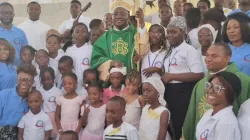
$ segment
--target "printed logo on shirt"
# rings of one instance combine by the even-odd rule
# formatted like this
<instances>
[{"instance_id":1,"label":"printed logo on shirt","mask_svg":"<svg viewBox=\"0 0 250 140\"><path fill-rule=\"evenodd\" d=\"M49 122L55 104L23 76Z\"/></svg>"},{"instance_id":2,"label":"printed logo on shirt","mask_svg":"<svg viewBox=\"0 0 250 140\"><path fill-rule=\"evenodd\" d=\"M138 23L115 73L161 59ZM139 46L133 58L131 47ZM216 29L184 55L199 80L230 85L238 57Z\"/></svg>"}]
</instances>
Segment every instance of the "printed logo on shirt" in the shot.
<instances>
[{"instance_id":1,"label":"printed logo on shirt","mask_svg":"<svg viewBox=\"0 0 250 140\"><path fill-rule=\"evenodd\" d=\"M15 38L14 41L15 46L16 45L20 45L21 44L21 40L19 38Z\"/></svg>"},{"instance_id":2,"label":"printed logo on shirt","mask_svg":"<svg viewBox=\"0 0 250 140\"><path fill-rule=\"evenodd\" d=\"M177 59L175 57L171 59L170 64L172 66L177 66Z\"/></svg>"},{"instance_id":3,"label":"printed logo on shirt","mask_svg":"<svg viewBox=\"0 0 250 140\"><path fill-rule=\"evenodd\" d=\"M244 57L244 61L249 62L250 62L250 54L249 54L245 56Z\"/></svg>"},{"instance_id":4,"label":"printed logo on shirt","mask_svg":"<svg viewBox=\"0 0 250 140\"><path fill-rule=\"evenodd\" d=\"M158 62L155 62L154 66L159 68L163 68L163 63L160 61L156 61Z\"/></svg>"},{"instance_id":5,"label":"printed logo on shirt","mask_svg":"<svg viewBox=\"0 0 250 140\"><path fill-rule=\"evenodd\" d=\"M90 64L89 59L88 58L84 58L82 61L82 64L86 66L89 66Z\"/></svg>"},{"instance_id":6,"label":"printed logo on shirt","mask_svg":"<svg viewBox=\"0 0 250 140\"><path fill-rule=\"evenodd\" d=\"M200 140L207 140L209 131L207 128L200 136Z\"/></svg>"},{"instance_id":7,"label":"printed logo on shirt","mask_svg":"<svg viewBox=\"0 0 250 140\"><path fill-rule=\"evenodd\" d=\"M36 127L40 127L38 128L44 127L44 125L43 121L39 120L36 122Z\"/></svg>"},{"instance_id":8,"label":"printed logo on shirt","mask_svg":"<svg viewBox=\"0 0 250 140\"><path fill-rule=\"evenodd\" d=\"M49 98L49 102L54 103L56 103L56 97L52 96Z\"/></svg>"}]
</instances>

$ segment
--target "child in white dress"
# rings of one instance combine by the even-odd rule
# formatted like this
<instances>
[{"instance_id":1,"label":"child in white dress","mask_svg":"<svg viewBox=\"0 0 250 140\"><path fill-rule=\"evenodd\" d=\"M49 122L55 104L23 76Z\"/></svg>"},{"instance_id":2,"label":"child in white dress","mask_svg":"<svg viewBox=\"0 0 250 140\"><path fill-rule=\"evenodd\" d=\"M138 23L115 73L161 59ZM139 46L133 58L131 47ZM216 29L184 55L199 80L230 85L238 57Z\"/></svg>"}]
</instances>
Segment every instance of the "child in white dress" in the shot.
<instances>
[{"instance_id":1,"label":"child in white dress","mask_svg":"<svg viewBox=\"0 0 250 140\"><path fill-rule=\"evenodd\" d=\"M53 68L49 67L43 70L40 75L41 83L42 86L40 88L36 89L41 92L43 99L44 102L43 103L42 107L45 113L47 113L49 116L53 126L53 129L51 133L51 137L56 137L57 133L57 129L55 120L56 104L56 98L58 95L62 95L62 94L61 90L55 87L54 84L55 74Z\"/></svg>"},{"instance_id":2,"label":"child in white dress","mask_svg":"<svg viewBox=\"0 0 250 140\"><path fill-rule=\"evenodd\" d=\"M84 98L83 96L79 96L76 92L77 84L77 76L73 73L68 73L64 75L63 76L63 86L66 92L66 94L62 96L57 96L56 99L57 106L56 109L56 120L58 131L58 132L61 136L62 132L69 130L75 131L79 134L81 130L81 125L79 125L79 120L80 108Z\"/></svg>"},{"instance_id":3,"label":"child in white dress","mask_svg":"<svg viewBox=\"0 0 250 140\"><path fill-rule=\"evenodd\" d=\"M102 97L102 86L101 84L94 81L95 82L90 83L87 88L88 94L88 100L89 104L86 104L82 106L81 111L81 121L83 127L84 125L84 128L80 136L80 140L102 140L105 124L106 106L107 105L103 104L101 99Z\"/></svg>"},{"instance_id":4,"label":"child in white dress","mask_svg":"<svg viewBox=\"0 0 250 140\"><path fill-rule=\"evenodd\" d=\"M125 91L123 96L121 96L125 99L126 103L126 109L125 107L126 113L124 117L123 116L123 121L128 123L132 125L138 130L139 130L140 119L141 117L142 108L144 107L145 103L145 102L142 96L139 95L139 90L141 83L141 76L139 72L133 70L128 73L125 81L126 85Z\"/></svg>"},{"instance_id":5,"label":"child in white dress","mask_svg":"<svg viewBox=\"0 0 250 140\"><path fill-rule=\"evenodd\" d=\"M139 136L141 140L171 140L171 139L167 131L168 126L170 119L170 113L166 107L165 108L166 103L163 97L164 95L165 87L161 80L162 79L160 79L156 77L150 77L143 82L143 96L145 100L148 104L144 107L142 112L139 130Z\"/></svg>"}]
</instances>

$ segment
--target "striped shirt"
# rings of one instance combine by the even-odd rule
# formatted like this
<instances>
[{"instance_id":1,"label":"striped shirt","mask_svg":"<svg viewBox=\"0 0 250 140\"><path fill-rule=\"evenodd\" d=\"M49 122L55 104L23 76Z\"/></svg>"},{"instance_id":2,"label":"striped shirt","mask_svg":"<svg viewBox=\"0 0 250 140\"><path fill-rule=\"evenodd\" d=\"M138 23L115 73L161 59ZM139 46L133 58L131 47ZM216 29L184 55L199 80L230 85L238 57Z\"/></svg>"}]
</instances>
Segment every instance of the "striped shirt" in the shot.
<instances>
[{"instance_id":1,"label":"striped shirt","mask_svg":"<svg viewBox=\"0 0 250 140\"><path fill-rule=\"evenodd\" d=\"M116 128L115 127L114 129L112 124L107 127L104 132L103 139L104 140L139 140L138 132L137 132L136 128L129 124L125 122L123 122L120 127Z\"/></svg>"}]
</instances>

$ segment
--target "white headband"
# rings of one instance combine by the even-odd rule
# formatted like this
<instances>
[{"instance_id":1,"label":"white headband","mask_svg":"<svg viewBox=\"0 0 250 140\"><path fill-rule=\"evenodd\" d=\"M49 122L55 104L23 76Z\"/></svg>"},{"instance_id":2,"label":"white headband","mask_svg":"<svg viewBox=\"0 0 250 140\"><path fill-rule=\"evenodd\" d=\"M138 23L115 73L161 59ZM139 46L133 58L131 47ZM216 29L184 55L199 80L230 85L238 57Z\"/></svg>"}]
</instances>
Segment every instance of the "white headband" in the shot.
<instances>
[{"instance_id":1,"label":"white headband","mask_svg":"<svg viewBox=\"0 0 250 140\"><path fill-rule=\"evenodd\" d=\"M163 83L160 78L154 77L150 77L143 81L143 83L149 83L156 89L159 94L158 100L159 102L162 106L166 106L166 101L164 99L165 87Z\"/></svg>"},{"instance_id":2,"label":"white headband","mask_svg":"<svg viewBox=\"0 0 250 140\"><path fill-rule=\"evenodd\" d=\"M209 24L205 24L199 27L198 28L198 34L199 32L202 28L208 28L212 34L213 38L213 40L212 44L214 44L217 36L218 31L215 31L214 27Z\"/></svg>"},{"instance_id":3,"label":"white headband","mask_svg":"<svg viewBox=\"0 0 250 140\"><path fill-rule=\"evenodd\" d=\"M110 75L112 73L119 72L123 75L125 76L127 74L127 70L126 67L119 68L115 67L110 70Z\"/></svg>"}]
</instances>

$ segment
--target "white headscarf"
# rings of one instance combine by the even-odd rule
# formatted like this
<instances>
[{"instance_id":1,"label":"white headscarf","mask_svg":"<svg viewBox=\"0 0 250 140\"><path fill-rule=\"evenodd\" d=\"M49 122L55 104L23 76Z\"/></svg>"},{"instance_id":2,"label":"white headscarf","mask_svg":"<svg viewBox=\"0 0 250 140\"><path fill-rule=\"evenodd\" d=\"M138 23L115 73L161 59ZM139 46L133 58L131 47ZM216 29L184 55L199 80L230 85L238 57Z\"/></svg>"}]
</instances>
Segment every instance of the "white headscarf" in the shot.
<instances>
[{"instance_id":1,"label":"white headscarf","mask_svg":"<svg viewBox=\"0 0 250 140\"><path fill-rule=\"evenodd\" d=\"M215 31L214 27L209 24L205 24L199 27L198 28L198 34L199 32L202 28L208 28L212 34L213 38L213 40L212 44L214 44L217 36L218 31Z\"/></svg>"},{"instance_id":2,"label":"white headscarf","mask_svg":"<svg viewBox=\"0 0 250 140\"><path fill-rule=\"evenodd\" d=\"M150 77L148 78L142 82L145 83L150 83L156 90L159 94L158 100L159 102L162 106L166 106L166 101L164 99L165 87L163 83L160 78L154 77Z\"/></svg>"},{"instance_id":3,"label":"white headscarf","mask_svg":"<svg viewBox=\"0 0 250 140\"><path fill-rule=\"evenodd\" d=\"M111 69L109 73L109 74L117 72L119 72L123 75L125 76L127 74L127 70L126 67L120 67L122 68L115 67Z\"/></svg>"}]
</instances>

